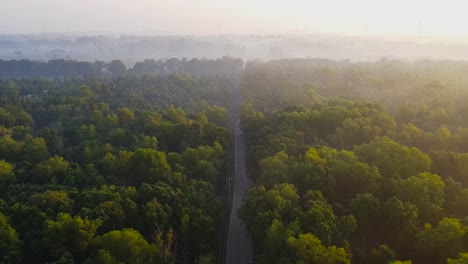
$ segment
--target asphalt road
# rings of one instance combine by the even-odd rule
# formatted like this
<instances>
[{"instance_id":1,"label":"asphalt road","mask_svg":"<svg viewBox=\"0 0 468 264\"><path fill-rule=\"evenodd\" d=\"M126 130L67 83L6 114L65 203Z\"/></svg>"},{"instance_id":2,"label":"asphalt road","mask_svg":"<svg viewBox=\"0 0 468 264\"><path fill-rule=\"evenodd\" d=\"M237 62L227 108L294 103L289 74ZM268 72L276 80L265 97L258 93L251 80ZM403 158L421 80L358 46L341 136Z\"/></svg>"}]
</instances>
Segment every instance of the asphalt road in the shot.
<instances>
[{"instance_id":1,"label":"asphalt road","mask_svg":"<svg viewBox=\"0 0 468 264\"><path fill-rule=\"evenodd\" d=\"M248 236L245 228L237 215L238 210L242 205L244 197L247 191L252 185L251 180L247 178L245 167L246 154L245 141L240 126L239 120L237 120L235 134L235 170L232 208L228 232L227 241L226 264L248 264L252 259L253 251L252 243Z\"/></svg>"}]
</instances>

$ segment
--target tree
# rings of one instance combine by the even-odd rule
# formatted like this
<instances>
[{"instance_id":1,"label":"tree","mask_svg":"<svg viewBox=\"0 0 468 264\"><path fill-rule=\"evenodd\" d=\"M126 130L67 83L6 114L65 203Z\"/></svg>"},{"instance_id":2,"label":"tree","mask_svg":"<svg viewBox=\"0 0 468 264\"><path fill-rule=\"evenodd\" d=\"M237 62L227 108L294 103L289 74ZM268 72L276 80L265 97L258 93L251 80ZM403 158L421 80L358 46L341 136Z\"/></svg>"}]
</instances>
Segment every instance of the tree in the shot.
<instances>
[{"instance_id":1,"label":"tree","mask_svg":"<svg viewBox=\"0 0 468 264\"><path fill-rule=\"evenodd\" d=\"M299 264L313 263L334 264L339 264L351 263L350 258L347 252L342 248L338 248L334 246L327 247L323 246L320 240L312 234L309 233L305 234L301 234L297 237L288 237L288 247L291 252L292 258L292 262Z\"/></svg>"},{"instance_id":2,"label":"tree","mask_svg":"<svg viewBox=\"0 0 468 264\"><path fill-rule=\"evenodd\" d=\"M228 116L227 111L225 108L218 106L213 106L208 108L203 112L205 112L209 122L219 125L223 125L227 123L228 119Z\"/></svg>"},{"instance_id":3,"label":"tree","mask_svg":"<svg viewBox=\"0 0 468 264\"><path fill-rule=\"evenodd\" d=\"M261 257L261 263L283 263L287 262L289 257L288 252L284 249L287 248L287 241L289 237L295 234L294 230L284 226L283 223L275 219L271 225L266 231L263 254ZM294 223L293 225L298 223Z\"/></svg>"},{"instance_id":4,"label":"tree","mask_svg":"<svg viewBox=\"0 0 468 264\"><path fill-rule=\"evenodd\" d=\"M418 210L416 206L409 202L403 202L396 197L392 197L383 203L381 208L382 220L378 221L386 228L381 228L382 232L378 233L382 240L387 242L391 247L399 252L412 249L413 237L419 223L418 220Z\"/></svg>"},{"instance_id":5,"label":"tree","mask_svg":"<svg viewBox=\"0 0 468 264\"><path fill-rule=\"evenodd\" d=\"M177 263L178 259L177 251L179 250L177 243L177 239L174 232L171 227L165 235L161 230L156 231L153 236L155 243L157 251L157 257L158 263L162 263L173 264ZM203 262L209 261L208 256L203 257ZM180 260L183 260L183 257L180 257Z\"/></svg>"},{"instance_id":6,"label":"tree","mask_svg":"<svg viewBox=\"0 0 468 264\"><path fill-rule=\"evenodd\" d=\"M462 195L466 198L461 198L461 194L463 190L462 184L456 181L452 177L444 178L445 188L444 187L445 196L444 211L448 214L459 214L464 212L468 213L464 208L463 203L468 202L467 197L468 191L465 191L465 195Z\"/></svg>"},{"instance_id":7,"label":"tree","mask_svg":"<svg viewBox=\"0 0 468 264\"><path fill-rule=\"evenodd\" d=\"M6 136L2 137L0 137L0 154L2 158L9 162L15 162L24 158L21 155L21 149L23 148L24 144L24 143L20 141L16 141L10 137Z\"/></svg>"},{"instance_id":8,"label":"tree","mask_svg":"<svg viewBox=\"0 0 468 264\"><path fill-rule=\"evenodd\" d=\"M331 199L340 202L344 202L349 199L353 198L356 194L363 193L378 193L381 176L375 167L371 167L367 164L358 161L358 158L353 152L344 150L340 151L330 148L324 147L319 150L320 157L327 161L327 165L326 170L328 178L327 181L329 182L328 187L334 189ZM330 186L331 182L334 186Z\"/></svg>"},{"instance_id":9,"label":"tree","mask_svg":"<svg viewBox=\"0 0 468 264\"><path fill-rule=\"evenodd\" d=\"M413 124L409 123L410 124L404 124L400 125L400 131L397 133L396 138L401 143L407 146L414 146L419 148L423 147L422 136L424 131Z\"/></svg>"},{"instance_id":10,"label":"tree","mask_svg":"<svg viewBox=\"0 0 468 264\"><path fill-rule=\"evenodd\" d=\"M1 90L0 95L2 99L2 104L15 104L18 100L20 96L19 92L19 88L13 80L10 80L1 86Z\"/></svg>"},{"instance_id":11,"label":"tree","mask_svg":"<svg viewBox=\"0 0 468 264\"><path fill-rule=\"evenodd\" d=\"M388 263L395 259L396 257L396 253L391 248L386 245L380 245L380 246L376 248L372 248L369 252L367 252L362 256L356 256L355 259L359 260L355 262L374 264L387 263Z\"/></svg>"},{"instance_id":12,"label":"tree","mask_svg":"<svg viewBox=\"0 0 468 264\"><path fill-rule=\"evenodd\" d=\"M283 175L286 175L289 182L294 184L298 189L299 194L303 194L310 190L321 190L323 194L325 194L330 197L331 189L333 187L328 181L327 175L327 171L326 160L320 157L317 150L315 148L311 148L305 152L303 160L297 161L294 158L288 159L288 171Z\"/></svg>"},{"instance_id":13,"label":"tree","mask_svg":"<svg viewBox=\"0 0 468 264\"><path fill-rule=\"evenodd\" d=\"M148 243L138 231L131 229L125 229L121 230L116 230L108 232L97 239L97 245L99 249L104 251L99 253L101 259L105 257L112 259L120 263L138 264L149 263L153 263L158 252L155 245Z\"/></svg>"},{"instance_id":14,"label":"tree","mask_svg":"<svg viewBox=\"0 0 468 264\"><path fill-rule=\"evenodd\" d=\"M4 188L10 184L15 182L16 180L15 174L14 171L15 167L13 164L9 163L4 160L0 160L0 187L3 188Z\"/></svg>"},{"instance_id":15,"label":"tree","mask_svg":"<svg viewBox=\"0 0 468 264\"><path fill-rule=\"evenodd\" d=\"M171 208L167 205L162 205L155 197L141 208L144 215L144 219L150 231L153 232L161 228L166 228L168 224L169 217L172 212Z\"/></svg>"},{"instance_id":16,"label":"tree","mask_svg":"<svg viewBox=\"0 0 468 264\"><path fill-rule=\"evenodd\" d=\"M66 252L72 252L75 258L79 260L84 260L89 254L90 247L93 242L96 232L101 223L99 220L92 221L94 220L83 219L78 216L73 217L69 214L65 213L59 213L56 221L51 220L47 220L47 229L46 233L47 235L44 239L44 241L49 248L50 246L50 258L57 259L60 257Z\"/></svg>"},{"instance_id":17,"label":"tree","mask_svg":"<svg viewBox=\"0 0 468 264\"><path fill-rule=\"evenodd\" d=\"M127 70L127 68L123 62L119 60L113 60L108 64L107 68L109 72L110 72L112 77L119 77L124 75Z\"/></svg>"},{"instance_id":18,"label":"tree","mask_svg":"<svg viewBox=\"0 0 468 264\"><path fill-rule=\"evenodd\" d=\"M261 186L249 190L245 198L245 202L239 211L239 216L246 225L249 234L260 246L263 241L264 236L267 229L272 223L276 219L286 224L294 220L298 215L299 196L294 185L283 183L274 186L272 189L268 190L265 187Z\"/></svg>"},{"instance_id":19,"label":"tree","mask_svg":"<svg viewBox=\"0 0 468 264\"><path fill-rule=\"evenodd\" d=\"M459 253L456 259L452 259L452 258L447 259L447 264L467 264L468 262L468 253L464 252L463 253Z\"/></svg>"},{"instance_id":20,"label":"tree","mask_svg":"<svg viewBox=\"0 0 468 264\"><path fill-rule=\"evenodd\" d=\"M0 213L0 261L3 263L21 263L22 259L21 252L21 242L19 239L15 229L14 229L8 224L7 219L4 215Z\"/></svg>"},{"instance_id":21,"label":"tree","mask_svg":"<svg viewBox=\"0 0 468 264\"><path fill-rule=\"evenodd\" d=\"M319 238L324 245L343 244L345 239L349 239L350 231L343 232L342 222L346 219L343 217L337 217L334 212L331 206L322 195L319 191L310 191L302 198L304 201L304 212L300 217L301 230L312 233ZM351 230L352 233L355 230Z\"/></svg>"},{"instance_id":22,"label":"tree","mask_svg":"<svg viewBox=\"0 0 468 264\"><path fill-rule=\"evenodd\" d=\"M423 230L417 234L417 239L416 248L420 250L423 258L429 261L434 258L438 259L441 262L450 257L456 257L458 253L463 251L462 238L464 236L465 232L460 222L460 220L452 218L444 218L438 222L437 226L433 227L429 224L425 225Z\"/></svg>"},{"instance_id":23,"label":"tree","mask_svg":"<svg viewBox=\"0 0 468 264\"><path fill-rule=\"evenodd\" d=\"M259 183L263 185L268 188L270 188L276 184L288 182L287 176L288 174L288 163L287 165L288 155L283 151L276 153L274 157L269 157L260 161L260 168Z\"/></svg>"},{"instance_id":24,"label":"tree","mask_svg":"<svg viewBox=\"0 0 468 264\"><path fill-rule=\"evenodd\" d=\"M64 191L58 191L48 190L43 193L34 194L30 198L31 203L40 209L44 212L51 217L55 217L59 213L72 213L74 206L74 200L69 196L68 192Z\"/></svg>"},{"instance_id":25,"label":"tree","mask_svg":"<svg viewBox=\"0 0 468 264\"><path fill-rule=\"evenodd\" d=\"M127 108L120 108L118 111L118 119L121 124L122 125L128 127L132 122L135 118L135 115L133 111Z\"/></svg>"},{"instance_id":26,"label":"tree","mask_svg":"<svg viewBox=\"0 0 468 264\"><path fill-rule=\"evenodd\" d=\"M432 161L431 171L436 174L440 175L444 178L450 177L468 187L468 179L467 175L468 171L468 153L457 153L449 151L433 151L430 153Z\"/></svg>"},{"instance_id":27,"label":"tree","mask_svg":"<svg viewBox=\"0 0 468 264\"><path fill-rule=\"evenodd\" d=\"M419 212L419 216L422 221L433 223L440 219L443 213L444 197L444 188L445 184L438 175L427 173L420 173L419 175L411 177L401 182L401 189L398 195L400 200L410 202L418 208Z\"/></svg>"},{"instance_id":28,"label":"tree","mask_svg":"<svg viewBox=\"0 0 468 264\"><path fill-rule=\"evenodd\" d=\"M357 222L357 228L356 232L358 236L359 240L360 247L366 248L374 244L376 240L378 241L381 233L378 224L380 219L381 207L381 202L371 194L365 193L367 194L358 194L351 202L351 209L353 214L356 218Z\"/></svg>"},{"instance_id":29,"label":"tree","mask_svg":"<svg viewBox=\"0 0 468 264\"><path fill-rule=\"evenodd\" d=\"M48 151L45 139L40 137L36 137L38 138L33 138L27 141L22 150L23 159L24 159L31 162L38 162L45 159L49 157L50 155Z\"/></svg>"},{"instance_id":30,"label":"tree","mask_svg":"<svg viewBox=\"0 0 468 264\"><path fill-rule=\"evenodd\" d=\"M457 201L456 199L455 202L455 208L454 212L458 215L463 216L468 216L468 189L463 189L459 194Z\"/></svg>"},{"instance_id":31,"label":"tree","mask_svg":"<svg viewBox=\"0 0 468 264\"><path fill-rule=\"evenodd\" d=\"M63 159L64 158L59 156L55 156L51 158L40 163L36 165L35 169L34 180L38 183L46 184L49 183L53 183L55 184L63 182L66 173L70 166L70 163Z\"/></svg>"},{"instance_id":32,"label":"tree","mask_svg":"<svg viewBox=\"0 0 468 264\"><path fill-rule=\"evenodd\" d=\"M141 148L143 149L138 149L130 159L129 162L130 171L129 172L133 175L127 175L129 184L134 185L138 185L143 182L150 183L154 183L158 181L169 181L170 171L170 167L167 163L165 154L166 153L152 149Z\"/></svg>"},{"instance_id":33,"label":"tree","mask_svg":"<svg viewBox=\"0 0 468 264\"><path fill-rule=\"evenodd\" d=\"M370 164L375 165L384 177L390 177L396 174L404 179L422 172L426 172L430 170L431 161L428 155L425 154L415 147L409 148L400 145L387 137L377 138L367 144L356 147L354 150L356 154Z\"/></svg>"}]
</instances>

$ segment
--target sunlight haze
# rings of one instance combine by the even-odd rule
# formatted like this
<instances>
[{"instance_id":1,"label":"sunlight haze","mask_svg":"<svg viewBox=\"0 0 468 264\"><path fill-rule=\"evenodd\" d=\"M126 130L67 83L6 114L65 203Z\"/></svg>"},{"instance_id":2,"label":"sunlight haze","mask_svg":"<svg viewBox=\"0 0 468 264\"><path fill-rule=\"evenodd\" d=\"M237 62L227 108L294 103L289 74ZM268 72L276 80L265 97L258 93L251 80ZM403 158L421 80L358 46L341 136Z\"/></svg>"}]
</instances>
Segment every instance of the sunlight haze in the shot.
<instances>
[{"instance_id":1,"label":"sunlight haze","mask_svg":"<svg viewBox=\"0 0 468 264\"><path fill-rule=\"evenodd\" d=\"M298 0L294 1L260 0L242 0L234 1L202 0L198 1L180 0L165 1L161 0L79 0L1 0L0 33L14 33L28 34L77 32L84 33L121 33L144 34L239 34L251 33L272 34L311 33L347 34L354 35L449 35L463 36L468 34L468 16L464 15L468 5L465 1L374 1L368 0L346 1L341 0L319 1Z\"/></svg>"},{"instance_id":2,"label":"sunlight haze","mask_svg":"<svg viewBox=\"0 0 468 264\"><path fill-rule=\"evenodd\" d=\"M270 264L303 263L351 264L455 264L468 263L468 14L468 1L444 0L47 0L0 0L0 263L39 264L67 263Z\"/></svg>"}]
</instances>

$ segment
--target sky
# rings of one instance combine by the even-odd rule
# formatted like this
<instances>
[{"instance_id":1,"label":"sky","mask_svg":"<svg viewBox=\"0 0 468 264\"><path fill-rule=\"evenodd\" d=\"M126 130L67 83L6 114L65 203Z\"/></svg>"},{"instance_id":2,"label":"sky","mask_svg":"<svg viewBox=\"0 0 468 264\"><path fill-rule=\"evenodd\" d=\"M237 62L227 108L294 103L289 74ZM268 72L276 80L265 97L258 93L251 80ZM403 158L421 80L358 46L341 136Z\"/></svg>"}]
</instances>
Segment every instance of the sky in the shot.
<instances>
[{"instance_id":1,"label":"sky","mask_svg":"<svg viewBox=\"0 0 468 264\"><path fill-rule=\"evenodd\" d=\"M468 1L444 0L385 0L321 0L189 0L0 0L0 33L38 34L43 32L50 33L71 33L164 34L244 34L251 33L268 34L315 33L361 35L441 35L468 36Z\"/></svg>"}]
</instances>

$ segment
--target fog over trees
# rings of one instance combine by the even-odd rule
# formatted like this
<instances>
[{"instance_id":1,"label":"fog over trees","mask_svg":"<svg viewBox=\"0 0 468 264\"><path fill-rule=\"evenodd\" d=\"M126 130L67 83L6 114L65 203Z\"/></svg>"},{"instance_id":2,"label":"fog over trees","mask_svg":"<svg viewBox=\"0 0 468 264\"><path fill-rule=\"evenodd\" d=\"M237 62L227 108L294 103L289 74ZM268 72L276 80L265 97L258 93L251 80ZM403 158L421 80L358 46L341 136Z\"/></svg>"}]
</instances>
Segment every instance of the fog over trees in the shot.
<instances>
[{"instance_id":1,"label":"fog over trees","mask_svg":"<svg viewBox=\"0 0 468 264\"><path fill-rule=\"evenodd\" d=\"M225 231L231 217L240 217L253 244L253 260L257 263L402 263L464 263L467 253L468 179L467 168L468 120L465 113L468 96L467 62L446 60L403 60L383 58L375 62L338 61L327 59L289 59L258 62L225 57L216 60L192 59L144 60L129 67L120 60L89 62L67 60L35 61L0 61L0 229L1 235L0 251L3 263L223 263L225 242L230 236ZM235 181L234 126L239 99L241 125L246 147L246 171L254 186L246 192L242 207L229 216L231 195L237 191L228 186Z\"/></svg>"},{"instance_id":2,"label":"fog over trees","mask_svg":"<svg viewBox=\"0 0 468 264\"><path fill-rule=\"evenodd\" d=\"M468 46L463 39L413 35L407 36L348 36L328 34L303 34L299 33L282 35L275 34L269 35L239 34L209 35L134 35L119 35L105 34L101 35L75 34L0 35L0 58L4 60L20 60L25 59L43 61L58 59L66 59L90 62L120 60L130 67L135 63L147 59L164 60L172 58L198 58L217 59L227 55L245 60L265 60L291 58L327 58L337 60L377 60L383 57L406 59L468 59Z\"/></svg>"},{"instance_id":3,"label":"fog over trees","mask_svg":"<svg viewBox=\"0 0 468 264\"><path fill-rule=\"evenodd\" d=\"M382 1L362 0L302 0L286 1L264 0L98 0L8 0L0 1L0 229L0 264L425 264L468 264L468 36L468 4L463 1L405 0Z\"/></svg>"}]
</instances>

